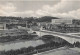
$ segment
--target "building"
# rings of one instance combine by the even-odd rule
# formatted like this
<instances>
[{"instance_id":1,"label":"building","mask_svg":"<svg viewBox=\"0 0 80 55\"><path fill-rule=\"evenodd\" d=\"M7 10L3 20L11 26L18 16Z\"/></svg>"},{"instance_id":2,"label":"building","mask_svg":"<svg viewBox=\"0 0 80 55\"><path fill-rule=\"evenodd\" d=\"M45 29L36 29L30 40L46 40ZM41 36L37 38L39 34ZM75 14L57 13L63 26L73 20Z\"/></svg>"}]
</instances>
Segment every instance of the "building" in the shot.
<instances>
[{"instance_id":1,"label":"building","mask_svg":"<svg viewBox=\"0 0 80 55\"><path fill-rule=\"evenodd\" d=\"M6 28L6 23L4 23L0 22L0 30L4 30L8 28Z\"/></svg>"},{"instance_id":2,"label":"building","mask_svg":"<svg viewBox=\"0 0 80 55\"><path fill-rule=\"evenodd\" d=\"M37 25L40 26L45 26L49 24L51 24L51 22L38 22Z\"/></svg>"},{"instance_id":3,"label":"building","mask_svg":"<svg viewBox=\"0 0 80 55\"><path fill-rule=\"evenodd\" d=\"M68 24L72 24L73 19L52 19L52 24L62 24L63 23Z\"/></svg>"},{"instance_id":4,"label":"building","mask_svg":"<svg viewBox=\"0 0 80 55\"><path fill-rule=\"evenodd\" d=\"M17 20L15 21L11 21L11 22L6 24L6 27L9 29L18 28L19 25L21 29L22 28L24 28L22 29L27 28L27 22L25 21L21 22L23 21L19 22L21 21L18 22Z\"/></svg>"},{"instance_id":5,"label":"building","mask_svg":"<svg viewBox=\"0 0 80 55\"><path fill-rule=\"evenodd\" d=\"M78 25L80 25L80 19L74 19L73 22L73 24Z\"/></svg>"}]
</instances>

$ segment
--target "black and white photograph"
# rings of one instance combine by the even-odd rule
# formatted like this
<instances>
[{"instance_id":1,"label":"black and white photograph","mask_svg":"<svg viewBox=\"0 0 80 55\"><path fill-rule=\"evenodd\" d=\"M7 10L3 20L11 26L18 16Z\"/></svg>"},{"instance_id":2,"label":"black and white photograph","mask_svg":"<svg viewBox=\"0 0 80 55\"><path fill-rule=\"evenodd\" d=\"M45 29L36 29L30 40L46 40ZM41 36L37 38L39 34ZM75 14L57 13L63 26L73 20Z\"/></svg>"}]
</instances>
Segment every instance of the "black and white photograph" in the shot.
<instances>
[{"instance_id":1,"label":"black and white photograph","mask_svg":"<svg viewBox=\"0 0 80 55\"><path fill-rule=\"evenodd\" d=\"M0 55L80 55L80 0L0 0Z\"/></svg>"}]
</instances>

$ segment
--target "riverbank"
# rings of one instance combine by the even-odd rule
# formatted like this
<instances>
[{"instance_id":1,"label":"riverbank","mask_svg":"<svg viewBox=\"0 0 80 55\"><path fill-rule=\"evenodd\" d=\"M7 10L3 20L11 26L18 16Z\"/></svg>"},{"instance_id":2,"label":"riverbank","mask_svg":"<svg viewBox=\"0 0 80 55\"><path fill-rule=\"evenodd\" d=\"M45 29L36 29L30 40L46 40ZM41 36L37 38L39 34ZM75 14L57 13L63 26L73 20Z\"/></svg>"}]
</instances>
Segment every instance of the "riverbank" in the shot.
<instances>
[{"instance_id":1,"label":"riverbank","mask_svg":"<svg viewBox=\"0 0 80 55\"><path fill-rule=\"evenodd\" d=\"M12 36L0 37L0 43L7 43L11 42L11 43L16 41L23 40L32 40L39 37L37 36L39 35L33 34L28 34L26 35L14 36Z\"/></svg>"},{"instance_id":2,"label":"riverbank","mask_svg":"<svg viewBox=\"0 0 80 55\"><path fill-rule=\"evenodd\" d=\"M60 47L62 48L55 49L48 51L36 54L32 54L35 55L80 55L80 52L74 50L72 50L76 48L72 48ZM79 49L78 48L78 50L79 50Z\"/></svg>"}]
</instances>

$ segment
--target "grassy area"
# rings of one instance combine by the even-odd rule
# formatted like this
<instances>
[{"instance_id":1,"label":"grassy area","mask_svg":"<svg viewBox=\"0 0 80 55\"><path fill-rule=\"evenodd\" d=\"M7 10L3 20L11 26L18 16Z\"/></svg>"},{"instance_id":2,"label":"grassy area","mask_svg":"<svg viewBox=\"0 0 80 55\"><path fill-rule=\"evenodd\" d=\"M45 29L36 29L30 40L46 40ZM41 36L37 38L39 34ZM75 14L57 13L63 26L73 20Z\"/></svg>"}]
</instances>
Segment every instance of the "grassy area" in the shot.
<instances>
[{"instance_id":1,"label":"grassy area","mask_svg":"<svg viewBox=\"0 0 80 55\"><path fill-rule=\"evenodd\" d=\"M34 35L28 34L26 35L14 36L10 36L0 37L0 43L4 43L14 41L16 41L19 40L17 41L22 40L31 40L37 37L37 35Z\"/></svg>"},{"instance_id":2,"label":"grassy area","mask_svg":"<svg viewBox=\"0 0 80 55\"><path fill-rule=\"evenodd\" d=\"M37 54L40 55L80 55L80 52L75 51L70 49L61 49L63 48L54 50L46 52L45 52L41 54Z\"/></svg>"}]
</instances>

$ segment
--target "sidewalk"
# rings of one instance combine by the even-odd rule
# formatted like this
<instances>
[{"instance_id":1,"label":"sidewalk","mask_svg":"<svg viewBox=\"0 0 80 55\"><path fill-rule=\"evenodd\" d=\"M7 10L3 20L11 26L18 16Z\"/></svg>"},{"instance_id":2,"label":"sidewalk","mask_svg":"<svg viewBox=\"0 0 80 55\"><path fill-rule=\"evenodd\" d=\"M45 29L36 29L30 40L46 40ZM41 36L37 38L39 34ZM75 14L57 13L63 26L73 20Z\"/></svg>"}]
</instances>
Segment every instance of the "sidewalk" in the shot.
<instances>
[{"instance_id":1,"label":"sidewalk","mask_svg":"<svg viewBox=\"0 0 80 55\"><path fill-rule=\"evenodd\" d=\"M74 51L80 52L80 48L74 47L76 48L69 48L72 50L76 50Z\"/></svg>"}]
</instances>

